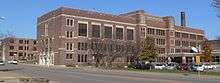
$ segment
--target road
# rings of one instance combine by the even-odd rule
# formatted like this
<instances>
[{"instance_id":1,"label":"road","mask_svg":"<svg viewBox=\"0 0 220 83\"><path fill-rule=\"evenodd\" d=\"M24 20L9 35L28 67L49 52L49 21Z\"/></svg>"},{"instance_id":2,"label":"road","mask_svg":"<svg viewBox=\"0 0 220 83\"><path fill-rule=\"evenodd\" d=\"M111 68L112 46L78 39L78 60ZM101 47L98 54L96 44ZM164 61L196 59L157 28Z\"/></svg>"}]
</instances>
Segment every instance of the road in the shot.
<instances>
[{"instance_id":1,"label":"road","mask_svg":"<svg viewBox=\"0 0 220 83\"><path fill-rule=\"evenodd\" d=\"M6 72L18 74L22 76L32 77L37 78L45 78L51 80L49 81L54 81L57 83L220 83L220 79L219 77L201 76L199 77L195 75L183 75L179 74L159 73L142 72L128 71L123 71L115 70L109 71L111 70L105 70L89 68L75 68L55 67L48 67L40 66L26 65L21 64L17 65L10 65L0 66L0 70L4 69L8 69L12 71L6 71Z\"/></svg>"}]
</instances>

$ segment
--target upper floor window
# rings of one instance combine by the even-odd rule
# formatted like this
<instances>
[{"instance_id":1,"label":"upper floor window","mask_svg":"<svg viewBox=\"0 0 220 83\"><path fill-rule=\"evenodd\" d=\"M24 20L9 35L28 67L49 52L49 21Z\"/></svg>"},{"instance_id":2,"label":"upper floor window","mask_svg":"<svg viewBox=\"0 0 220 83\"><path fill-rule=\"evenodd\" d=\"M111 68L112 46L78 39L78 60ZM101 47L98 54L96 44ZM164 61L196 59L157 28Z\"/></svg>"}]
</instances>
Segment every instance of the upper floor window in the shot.
<instances>
[{"instance_id":1,"label":"upper floor window","mask_svg":"<svg viewBox=\"0 0 220 83\"><path fill-rule=\"evenodd\" d=\"M38 42L35 40L34 39L33 44L36 44Z\"/></svg>"},{"instance_id":2,"label":"upper floor window","mask_svg":"<svg viewBox=\"0 0 220 83\"><path fill-rule=\"evenodd\" d=\"M104 29L104 38L112 38L112 27L110 26L105 26Z\"/></svg>"},{"instance_id":3,"label":"upper floor window","mask_svg":"<svg viewBox=\"0 0 220 83\"><path fill-rule=\"evenodd\" d=\"M72 43L66 43L66 50L73 50L74 45L73 47L74 44Z\"/></svg>"},{"instance_id":4,"label":"upper floor window","mask_svg":"<svg viewBox=\"0 0 220 83\"><path fill-rule=\"evenodd\" d=\"M190 39L196 39L196 35L192 34L190 34Z\"/></svg>"},{"instance_id":5,"label":"upper floor window","mask_svg":"<svg viewBox=\"0 0 220 83\"><path fill-rule=\"evenodd\" d=\"M78 45L78 50L87 50L88 48L88 43L83 43L79 42Z\"/></svg>"},{"instance_id":6,"label":"upper floor window","mask_svg":"<svg viewBox=\"0 0 220 83\"><path fill-rule=\"evenodd\" d=\"M83 23L78 23L78 36L83 36L87 37L87 26L88 28L87 24Z\"/></svg>"},{"instance_id":7,"label":"upper floor window","mask_svg":"<svg viewBox=\"0 0 220 83\"><path fill-rule=\"evenodd\" d=\"M73 31L66 31L66 37L68 38L72 38L73 36Z\"/></svg>"},{"instance_id":8,"label":"upper floor window","mask_svg":"<svg viewBox=\"0 0 220 83\"><path fill-rule=\"evenodd\" d=\"M165 39L156 39L156 44L159 45L165 45Z\"/></svg>"},{"instance_id":9,"label":"upper floor window","mask_svg":"<svg viewBox=\"0 0 220 83\"><path fill-rule=\"evenodd\" d=\"M15 40L14 39L10 39L9 41L10 43L14 43Z\"/></svg>"},{"instance_id":10,"label":"upper floor window","mask_svg":"<svg viewBox=\"0 0 220 83\"><path fill-rule=\"evenodd\" d=\"M181 44L180 40L175 40L175 46L181 46Z\"/></svg>"},{"instance_id":11,"label":"upper floor window","mask_svg":"<svg viewBox=\"0 0 220 83\"><path fill-rule=\"evenodd\" d=\"M189 34L185 33L182 33L182 38L189 38Z\"/></svg>"},{"instance_id":12,"label":"upper floor window","mask_svg":"<svg viewBox=\"0 0 220 83\"><path fill-rule=\"evenodd\" d=\"M29 40L25 40L25 44L29 44Z\"/></svg>"},{"instance_id":13,"label":"upper floor window","mask_svg":"<svg viewBox=\"0 0 220 83\"><path fill-rule=\"evenodd\" d=\"M134 30L132 29L127 29L127 40L134 40Z\"/></svg>"},{"instance_id":14,"label":"upper floor window","mask_svg":"<svg viewBox=\"0 0 220 83\"><path fill-rule=\"evenodd\" d=\"M175 32L175 37L180 38L181 37L181 33L179 32Z\"/></svg>"},{"instance_id":15,"label":"upper floor window","mask_svg":"<svg viewBox=\"0 0 220 83\"><path fill-rule=\"evenodd\" d=\"M99 38L100 38L100 25L92 25L92 37Z\"/></svg>"},{"instance_id":16,"label":"upper floor window","mask_svg":"<svg viewBox=\"0 0 220 83\"><path fill-rule=\"evenodd\" d=\"M165 54L165 48L158 48L158 53L161 54Z\"/></svg>"},{"instance_id":17,"label":"upper floor window","mask_svg":"<svg viewBox=\"0 0 220 83\"><path fill-rule=\"evenodd\" d=\"M23 46L19 46L18 50L23 50Z\"/></svg>"},{"instance_id":18,"label":"upper floor window","mask_svg":"<svg viewBox=\"0 0 220 83\"><path fill-rule=\"evenodd\" d=\"M66 21L66 25L69 26L74 26L74 20L73 19L67 18Z\"/></svg>"},{"instance_id":19,"label":"upper floor window","mask_svg":"<svg viewBox=\"0 0 220 83\"><path fill-rule=\"evenodd\" d=\"M182 41L182 46L187 47L189 46L189 42L187 41Z\"/></svg>"},{"instance_id":20,"label":"upper floor window","mask_svg":"<svg viewBox=\"0 0 220 83\"><path fill-rule=\"evenodd\" d=\"M142 29L141 27L141 36L144 37L145 37L145 32L146 34L144 26Z\"/></svg>"},{"instance_id":21,"label":"upper floor window","mask_svg":"<svg viewBox=\"0 0 220 83\"><path fill-rule=\"evenodd\" d=\"M116 39L123 39L123 28L117 28L116 26Z\"/></svg>"},{"instance_id":22,"label":"upper floor window","mask_svg":"<svg viewBox=\"0 0 220 83\"><path fill-rule=\"evenodd\" d=\"M197 35L197 40L203 40L203 36L199 35Z\"/></svg>"},{"instance_id":23,"label":"upper floor window","mask_svg":"<svg viewBox=\"0 0 220 83\"><path fill-rule=\"evenodd\" d=\"M156 35L166 36L165 35L165 30L156 29Z\"/></svg>"},{"instance_id":24,"label":"upper floor window","mask_svg":"<svg viewBox=\"0 0 220 83\"><path fill-rule=\"evenodd\" d=\"M66 59L73 59L73 54L66 54Z\"/></svg>"},{"instance_id":25,"label":"upper floor window","mask_svg":"<svg viewBox=\"0 0 220 83\"><path fill-rule=\"evenodd\" d=\"M19 40L19 43L22 44L23 44L23 40Z\"/></svg>"},{"instance_id":26,"label":"upper floor window","mask_svg":"<svg viewBox=\"0 0 220 83\"><path fill-rule=\"evenodd\" d=\"M147 34L151 34L154 35L155 33L155 29L148 28L147 30Z\"/></svg>"},{"instance_id":27,"label":"upper floor window","mask_svg":"<svg viewBox=\"0 0 220 83\"><path fill-rule=\"evenodd\" d=\"M14 46L10 46L9 49L12 50L14 49Z\"/></svg>"}]
</instances>

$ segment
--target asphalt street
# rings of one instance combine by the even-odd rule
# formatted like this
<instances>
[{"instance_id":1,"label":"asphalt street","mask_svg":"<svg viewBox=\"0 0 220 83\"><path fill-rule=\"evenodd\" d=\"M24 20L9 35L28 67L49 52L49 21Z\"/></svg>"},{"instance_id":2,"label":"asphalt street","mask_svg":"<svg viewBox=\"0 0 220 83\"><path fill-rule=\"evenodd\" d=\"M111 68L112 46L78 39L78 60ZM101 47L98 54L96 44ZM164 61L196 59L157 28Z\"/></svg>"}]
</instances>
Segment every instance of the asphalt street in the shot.
<instances>
[{"instance_id":1,"label":"asphalt street","mask_svg":"<svg viewBox=\"0 0 220 83\"><path fill-rule=\"evenodd\" d=\"M157 73L143 72L127 71L111 70L107 70L88 68L76 68L56 67L48 67L42 66L28 65L21 64L17 65L10 65L0 66L0 71L4 70L8 70L3 72L6 72L18 74L22 76L24 76L36 78L43 78L47 79L51 81L54 81L58 83L220 83L220 78L218 77L203 76L191 75L172 74L166 73Z\"/></svg>"}]
</instances>

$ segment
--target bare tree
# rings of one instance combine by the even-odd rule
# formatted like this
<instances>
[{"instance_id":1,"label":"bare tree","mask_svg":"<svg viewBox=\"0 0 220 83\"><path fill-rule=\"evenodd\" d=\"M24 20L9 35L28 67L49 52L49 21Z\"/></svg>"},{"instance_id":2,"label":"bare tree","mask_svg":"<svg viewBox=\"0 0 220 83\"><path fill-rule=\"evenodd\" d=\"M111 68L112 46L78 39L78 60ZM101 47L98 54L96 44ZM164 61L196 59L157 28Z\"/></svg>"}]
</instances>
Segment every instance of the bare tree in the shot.
<instances>
[{"instance_id":1,"label":"bare tree","mask_svg":"<svg viewBox=\"0 0 220 83\"><path fill-rule=\"evenodd\" d=\"M97 67L98 66L112 67L113 61L114 63L116 59L121 58L125 59L126 58L134 55L133 51L131 51L135 48L134 47L135 44L133 44L130 42L125 41L121 41L105 39L91 39L90 42L91 42L90 45L90 50L95 60L94 61Z\"/></svg>"}]
</instances>

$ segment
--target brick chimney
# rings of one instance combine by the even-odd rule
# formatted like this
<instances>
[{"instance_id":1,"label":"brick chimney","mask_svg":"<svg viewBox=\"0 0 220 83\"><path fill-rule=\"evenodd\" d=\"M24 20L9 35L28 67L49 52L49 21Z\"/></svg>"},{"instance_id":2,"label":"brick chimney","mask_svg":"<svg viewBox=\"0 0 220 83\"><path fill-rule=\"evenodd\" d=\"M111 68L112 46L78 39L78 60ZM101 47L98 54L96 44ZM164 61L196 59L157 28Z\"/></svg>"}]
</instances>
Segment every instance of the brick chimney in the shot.
<instances>
[{"instance_id":1,"label":"brick chimney","mask_svg":"<svg viewBox=\"0 0 220 83\"><path fill-rule=\"evenodd\" d=\"M185 12L181 12L181 25L182 27L186 27L186 21Z\"/></svg>"}]
</instances>

